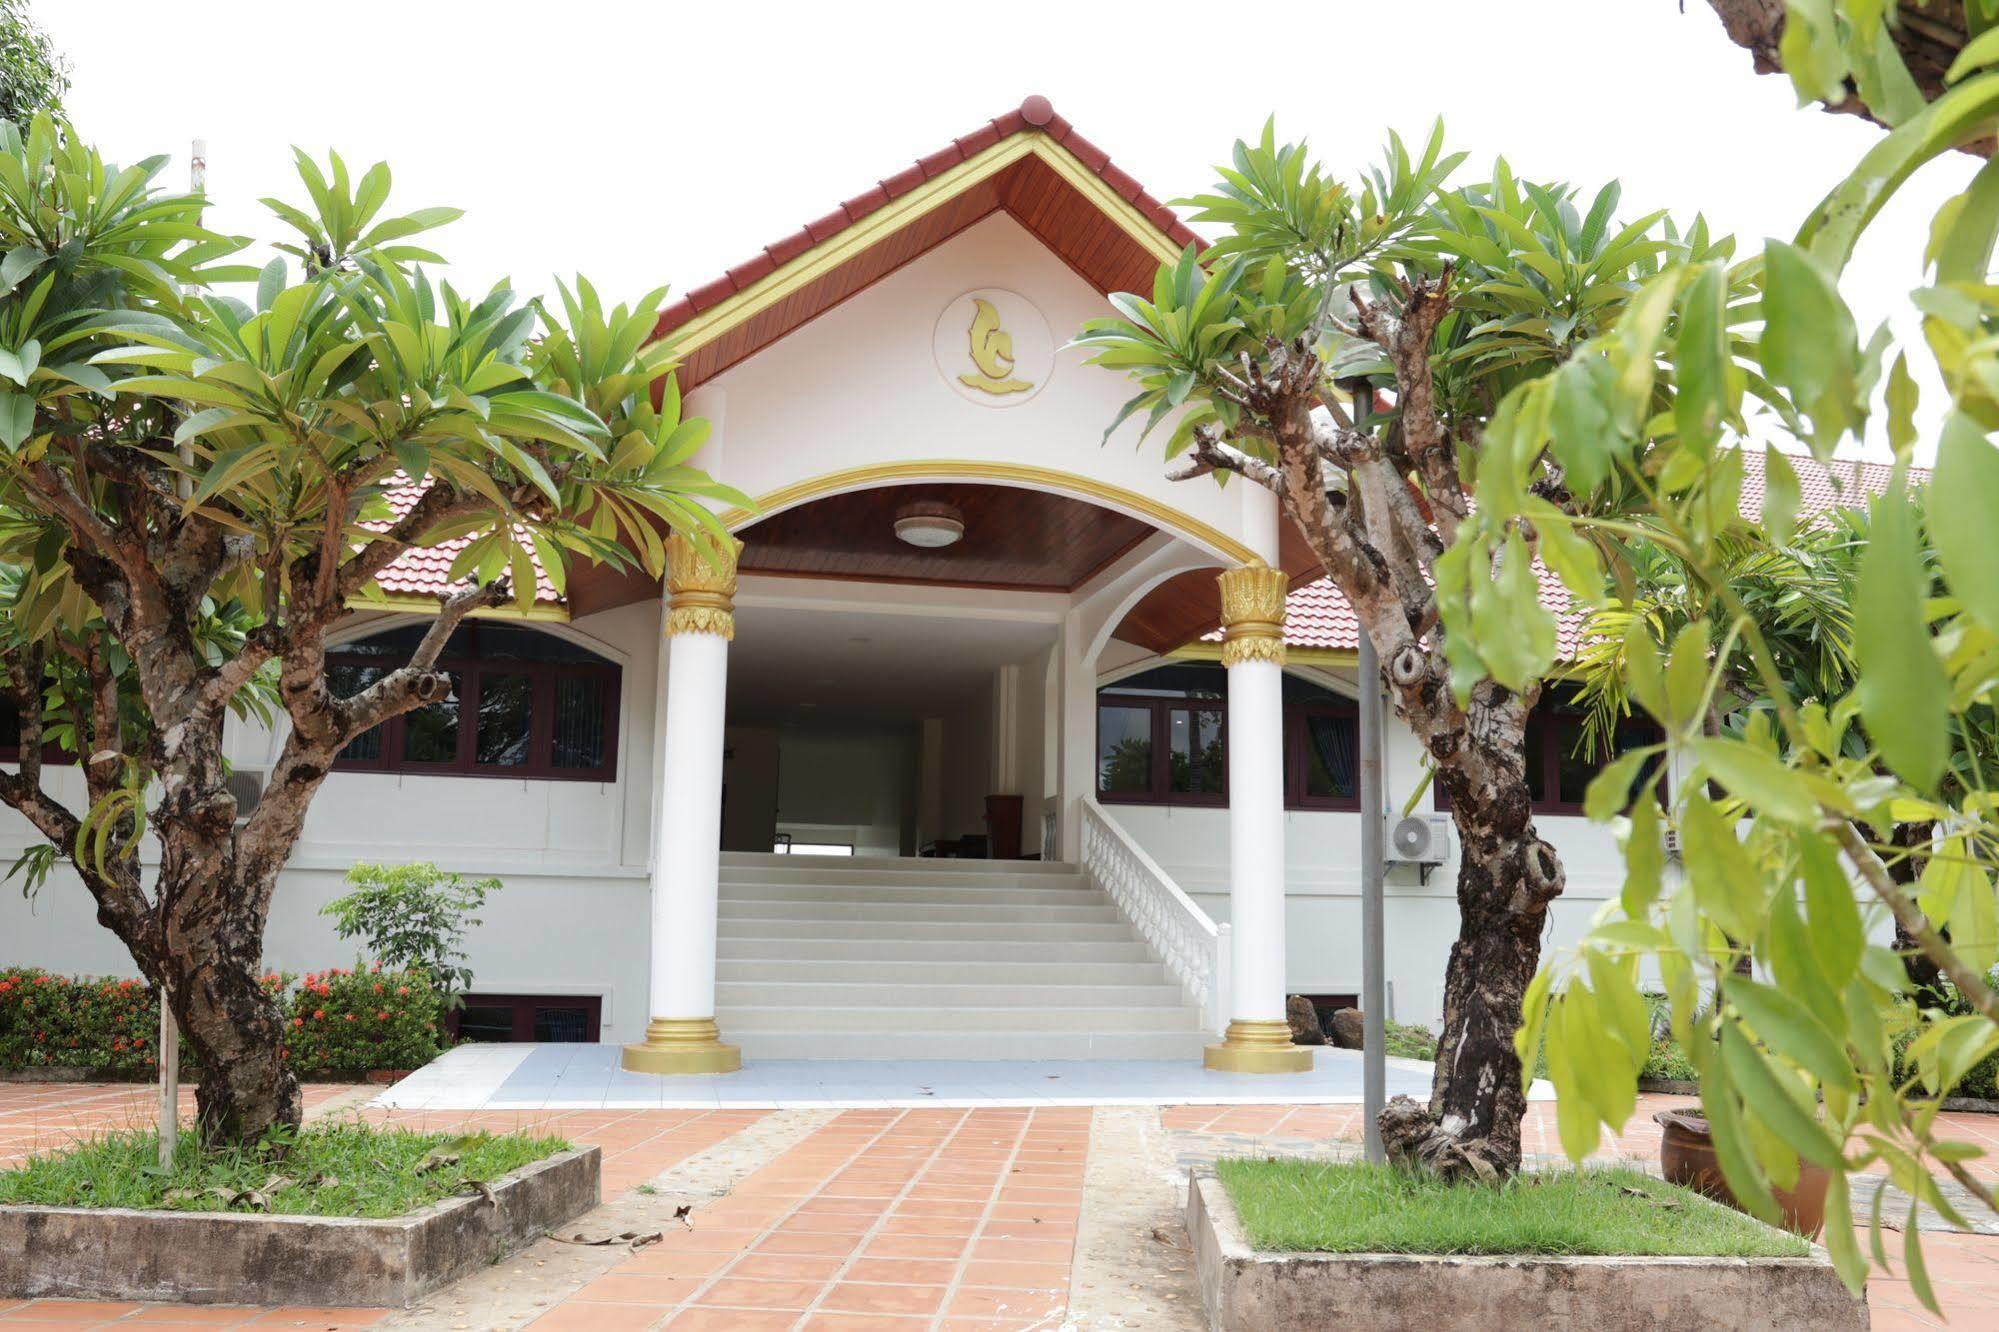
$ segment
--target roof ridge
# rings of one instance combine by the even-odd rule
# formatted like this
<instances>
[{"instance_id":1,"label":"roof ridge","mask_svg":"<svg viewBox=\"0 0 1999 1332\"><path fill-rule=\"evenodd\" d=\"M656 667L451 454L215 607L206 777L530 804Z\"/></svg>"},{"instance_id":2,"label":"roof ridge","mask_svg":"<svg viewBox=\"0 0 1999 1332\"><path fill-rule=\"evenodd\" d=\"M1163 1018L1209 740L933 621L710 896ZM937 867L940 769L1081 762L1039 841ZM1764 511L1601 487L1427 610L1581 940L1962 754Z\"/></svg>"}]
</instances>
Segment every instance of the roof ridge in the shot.
<instances>
[{"instance_id":1,"label":"roof ridge","mask_svg":"<svg viewBox=\"0 0 1999 1332\"><path fill-rule=\"evenodd\" d=\"M1107 152L1075 130L1044 95L1031 94L1016 106L876 183L823 216L762 247L755 255L725 270L722 276L689 290L661 310L654 335L659 337L756 283L815 246L821 244L934 177L1017 134L1040 131L1056 142L1180 246L1206 244L1171 208L1146 191L1137 179L1115 165Z\"/></svg>"}]
</instances>

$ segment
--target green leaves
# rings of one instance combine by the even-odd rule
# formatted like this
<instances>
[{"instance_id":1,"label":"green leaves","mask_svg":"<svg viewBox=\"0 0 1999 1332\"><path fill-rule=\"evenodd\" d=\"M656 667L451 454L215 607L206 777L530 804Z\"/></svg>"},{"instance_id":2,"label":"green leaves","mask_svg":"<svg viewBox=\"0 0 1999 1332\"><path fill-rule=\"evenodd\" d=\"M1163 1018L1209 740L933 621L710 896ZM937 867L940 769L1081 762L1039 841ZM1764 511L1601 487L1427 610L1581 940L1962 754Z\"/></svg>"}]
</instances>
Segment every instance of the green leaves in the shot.
<instances>
[{"instance_id":1,"label":"green leaves","mask_svg":"<svg viewBox=\"0 0 1999 1332\"><path fill-rule=\"evenodd\" d=\"M1924 791L1933 789L1945 766L1949 749L1948 680L1932 643L1924 607L1931 589L1919 556L1915 515L1906 493L1905 476L1898 474L1894 485L1873 507L1869 541L1860 559L1854 611L1856 657L1861 671L1859 695L1863 719L1884 760L1909 783Z\"/></svg>"},{"instance_id":2,"label":"green leaves","mask_svg":"<svg viewBox=\"0 0 1999 1332\"><path fill-rule=\"evenodd\" d=\"M1926 492L1928 529L1936 545L1938 559L1951 590L1990 633L1999 634L1999 542L1999 451L1967 417L1954 414L1946 421L1937 452L1934 480Z\"/></svg>"},{"instance_id":3,"label":"green leaves","mask_svg":"<svg viewBox=\"0 0 1999 1332\"><path fill-rule=\"evenodd\" d=\"M1861 355L1854 321L1829 272L1811 255L1797 247L1773 240L1766 245L1761 350L1762 369L1769 380L1789 392L1799 411L1813 419L1813 446L1823 456L1858 417L1856 398Z\"/></svg>"}]
</instances>

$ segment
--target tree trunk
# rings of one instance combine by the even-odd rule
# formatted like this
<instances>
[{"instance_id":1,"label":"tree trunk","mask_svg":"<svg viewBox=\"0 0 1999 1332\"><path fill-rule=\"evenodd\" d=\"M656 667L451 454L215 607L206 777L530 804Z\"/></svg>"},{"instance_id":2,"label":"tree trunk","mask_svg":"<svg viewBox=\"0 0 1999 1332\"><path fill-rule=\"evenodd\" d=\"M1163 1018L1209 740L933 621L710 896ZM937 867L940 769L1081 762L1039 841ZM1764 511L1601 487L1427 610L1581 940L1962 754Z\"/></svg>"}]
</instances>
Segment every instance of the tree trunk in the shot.
<instances>
[{"instance_id":1,"label":"tree trunk","mask_svg":"<svg viewBox=\"0 0 1999 1332\"><path fill-rule=\"evenodd\" d=\"M202 1141L209 1146L255 1142L273 1127L298 1127L303 1117L298 1079L283 1062L284 1019L276 998L262 986L264 935L275 871L239 858L236 831L237 803L225 787L222 754L223 717L218 713L169 728L159 749L156 772L161 796L153 822L162 847L152 926L133 946L135 958L162 989L185 1042L198 1061L197 1114Z\"/></svg>"},{"instance_id":2,"label":"tree trunk","mask_svg":"<svg viewBox=\"0 0 1999 1332\"><path fill-rule=\"evenodd\" d=\"M1563 887L1563 870L1553 849L1536 835L1524 772L1524 729L1528 703L1486 682L1473 693L1460 760L1439 767L1438 779L1448 793L1461 848L1457 892L1461 928L1447 963L1443 1014L1430 1101L1426 1107L1405 1096L1394 1098L1381 1114L1382 1140L1391 1160L1453 1179L1501 1179L1518 1171L1521 1159L1521 1123L1525 1108L1520 1063L1514 1044L1526 988L1537 970L1548 907Z\"/></svg>"}]
</instances>

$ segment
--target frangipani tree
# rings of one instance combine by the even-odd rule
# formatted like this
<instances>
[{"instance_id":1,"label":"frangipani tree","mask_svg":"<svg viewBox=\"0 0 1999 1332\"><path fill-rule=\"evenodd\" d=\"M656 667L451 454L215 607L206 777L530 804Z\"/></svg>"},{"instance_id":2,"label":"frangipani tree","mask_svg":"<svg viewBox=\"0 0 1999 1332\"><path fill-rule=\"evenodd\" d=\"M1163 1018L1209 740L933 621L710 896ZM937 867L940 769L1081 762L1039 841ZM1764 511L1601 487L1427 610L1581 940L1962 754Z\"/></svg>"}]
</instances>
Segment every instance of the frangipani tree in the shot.
<instances>
[{"instance_id":1,"label":"frangipani tree","mask_svg":"<svg viewBox=\"0 0 1999 1332\"><path fill-rule=\"evenodd\" d=\"M5 565L6 671L21 717L20 764L0 777L0 796L49 839L38 870L66 860L147 979L159 987L200 1064L199 1121L207 1142L244 1141L300 1118L298 1084L282 1064L279 1013L258 981L264 929L275 883L336 753L372 726L444 695L449 679L432 667L454 627L471 611L534 598L533 555L559 590L575 559L662 568L662 530L718 531L701 498L742 499L685 464L705 440L705 423L682 419L668 348L649 341L663 291L609 310L580 278L554 311L498 287L475 300L426 273L440 258L410 240L458 216L446 208L386 216L390 171L378 164L353 180L337 155L325 170L298 155L308 206L266 201L296 234L262 270L224 264L249 242L204 228L201 198L158 189L159 157L121 170L44 118L24 136L0 125L0 565ZM465 537L451 574L461 580L408 661L349 698L329 688L325 636L404 551ZM256 807L242 811L224 784L223 723L230 710L261 706L281 715L286 738ZM89 804L66 808L45 787L42 748L54 738L82 762ZM404 513L389 510L384 491L413 480L427 487ZM159 864L147 884L139 850L148 838ZM253 302L213 289L254 280Z\"/></svg>"},{"instance_id":2,"label":"frangipani tree","mask_svg":"<svg viewBox=\"0 0 1999 1332\"><path fill-rule=\"evenodd\" d=\"M1881 333L1863 343L1838 281L1857 238L1900 184L1929 161L1999 130L1999 12L1983 0L1960 8L1971 35L1932 102L1914 95L1891 38L1897 8L1794 4L1781 47L1804 99L1868 97L1870 113L1893 127L1809 216L1793 241L1766 245L1761 303L1728 333L1714 317L1712 268L1678 263L1651 280L1616 328L1578 352L1565 373L1589 382L1596 412L1622 426L1595 438L1596 462L1642 497L1626 524L1677 564L1702 615L1663 640L1646 614L1632 614L1617 649L1630 701L1659 721L1687 779L1624 810L1632 782L1656 792L1646 753L1619 760L1591 786L1589 810L1617 826L1627 875L1618 908L1541 972L1527 998L1522 1055L1545 1048L1566 1149L1579 1158L1629 1115L1646 1037L1637 983L1655 972L1672 995L1674 1030L1701 1075L1701 1099L1729 1185L1751 1211L1774 1216L1770 1187L1794 1185L1804 1161L1831 1172L1825 1240L1849 1285L1888 1260L1881 1213L1890 1181L1912 1199L1901 1241L1905 1275L1933 1308L1915 1209L1926 1204L1949 1218L1999 1205L1979 1146L1938 1136L1939 1099L1999 1047L1998 777L1993 740L1999 705L1999 349L1991 335L1999 300L1990 278L1999 226L1999 165L1988 164L1933 219L1926 252L1932 281L1912 295L1948 397L1930 486L1918 493L1908 469L1918 447L1915 381ZM1872 504L1851 568L1850 662L1811 681L1725 553L1745 543L1789 556L1842 538L1829 521L1797 527L1797 489L1778 453L1761 515L1739 517L1740 445L1786 435L1821 456L1860 439L1885 441L1897 464L1886 493ZM1517 495L1558 414L1558 387L1524 386L1503 408L1510 429L1488 436L1488 466L1517 478L1493 497ZM1498 501L1476 515L1489 537L1541 516ZM1667 874L1661 825L1677 829L1682 873ZM1631 348L1659 342L1678 313L1670 357L1630 356ZM1764 385L1770 413L1744 413L1743 385ZM1718 697L1731 700L1724 728L1703 726ZM1858 1208L1871 1216L1871 1246L1855 1238ZM1468 605L1444 616L1479 637Z\"/></svg>"},{"instance_id":3,"label":"frangipani tree","mask_svg":"<svg viewBox=\"0 0 1999 1332\"><path fill-rule=\"evenodd\" d=\"M1303 144L1239 143L1214 192L1189 201L1222 235L1209 249L1161 269L1151 296L1113 296L1120 317L1094 321L1077 340L1100 364L1129 374L1141 387L1118 420L1143 411L1150 427L1175 417L1166 455L1183 460L1177 478L1237 476L1271 490L1351 605L1379 655L1395 710L1423 745L1449 802L1462 849L1457 890L1461 926L1445 975L1444 1015L1430 1104L1399 1098L1384 1112L1383 1139L1392 1156L1455 1177L1498 1178L1518 1169L1524 1099L1513 1039L1550 904L1564 888L1562 863L1535 827L1524 763L1524 728L1556 649L1555 621L1536 601L1538 556L1585 599L1602 595L1600 549L1572 534L1567 514L1618 505L1623 490L1579 439L1605 428L1594 402L1562 373L1576 351L1617 324L1661 265L1708 264L1715 320L1749 280L1725 268L1729 247L1698 222L1682 236L1658 213L1620 223L1615 183L1591 194L1518 180L1502 160L1483 184L1446 188L1463 155L1445 155L1440 125L1417 158L1392 138L1386 164L1354 188L1328 175ZM1520 385L1563 383L1560 438L1516 470L1487 467L1488 437L1512 438L1508 393ZM1489 505L1527 518L1504 530L1474 517ZM1448 605L1469 609L1475 634L1441 614ZM1648 363L1671 347L1656 340L1630 352Z\"/></svg>"}]
</instances>

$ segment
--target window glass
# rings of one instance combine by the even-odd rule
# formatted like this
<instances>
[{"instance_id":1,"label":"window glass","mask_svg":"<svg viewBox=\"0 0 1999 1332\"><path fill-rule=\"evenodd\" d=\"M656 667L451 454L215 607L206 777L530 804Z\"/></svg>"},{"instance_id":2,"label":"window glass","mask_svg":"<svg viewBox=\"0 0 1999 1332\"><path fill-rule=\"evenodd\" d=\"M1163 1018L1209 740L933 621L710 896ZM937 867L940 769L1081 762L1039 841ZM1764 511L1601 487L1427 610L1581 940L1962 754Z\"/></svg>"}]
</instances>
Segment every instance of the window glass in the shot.
<instances>
[{"instance_id":1,"label":"window glass","mask_svg":"<svg viewBox=\"0 0 1999 1332\"><path fill-rule=\"evenodd\" d=\"M405 715L403 719L404 729L403 759L410 763L444 764L454 761L458 755L462 677L456 671L448 673L450 690L444 699L425 705Z\"/></svg>"},{"instance_id":2,"label":"window glass","mask_svg":"<svg viewBox=\"0 0 1999 1332\"><path fill-rule=\"evenodd\" d=\"M1120 705L1102 705L1099 709L1098 771L1100 792L1107 794L1145 794L1151 790L1152 757L1151 710L1143 706Z\"/></svg>"},{"instance_id":3,"label":"window glass","mask_svg":"<svg viewBox=\"0 0 1999 1332\"><path fill-rule=\"evenodd\" d=\"M1589 785L1601 766L1592 758L1586 756L1580 719L1565 718L1555 728L1557 783L1556 800L1560 803L1579 806L1583 803Z\"/></svg>"},{"instance_id":4,"label":"window glass","mask_svg":"<svg viewBox=\"0 0 1999 1332\"><path fill-rule=\"evenodd\" d=\"M481 675L476 742L476 762L483 766L522 766L528 762L531 736L533 680L529 675L487 671Z\"/></svg>"},{"instance_id":5,"label":"window glass","mask_svg":"<svg viewBox=\"0 0 1999 1332\"><path fill-rule=\"evenodd\" d=\"M1357 718L1352 715L1309 711L1303 718L1305 753L1303 794L1309 798L1352 798L1357 796Z\"/></svg>"},{"instance_id":6,"label":"window glass","mask_svg":"<svg viewBox=\"0 0 1999 1332\"><path fill-rule=\"evenodd\" d=\"M606 765L607 679L600 675L559 675L554 679L551 762L554 767L564 769L597 769Z\"/></svg>"},{"instance_id":7,"label":"window glass","mask_svg":"<svg viewBox=\"0 0 1999 1332\"><path fill-rule=\"evenodd\" d=\"M11 692L0 693L0 748L12 750L18 749L20 742L20 714L18 706Z\"/></svg>"},{"instance_id":8,"label":"window glass","mask_svg":"<svg viewBox=\"0 0 1999 1332\"><path fill-rule=\"evenodd\" d=\"M592 1041L595 1034L588 1032L589 1010L583 1006L536 1004L533 1013L533 1041L545 1043L555 1042L576 1043Z\"/></svg>"},{"instance_id":9,"label":"window glass","mask_svg":"<svg viewBox=\"0 0 1999 1332\"><path fill-rule=\"evenodd\" d=\"M333 663L328 666L329 689L337 698L351 698L381 678L387 669L382 666L359 663ZM338 755L336 761L359 762L375 762L382 757L384 742L383 727L377 726L355 738Z\"/></svg>"},{"instance_id":10,"label":"window glass","mask_svg":"<svg viewBox=\"0 0 1999 1332\"><path fill-rule=\"evenodd\" d=\"M1217 708L1168 708L1169 790L1182 794L1219 794L1224 790L1226 757L1222 739L1224 713Z\"/></svg>"},{"instance_id":11,"label":"window glass","mask_svg":"<svg viewBox=\"0 0 1999 1332\"><path fill-rule=\"evenodd\" d=\"M473 1000L466 1003L458 1015L458 1036L461 1041L476 1042L509 1042L513 1040L513 1005L483 1003Z\"/></svg>"},{"instance_id":12,"label":"window glass","mask_svg":"<svg viewBox=\"0 0 1999 1332\"><path fill-rule=\"evenodd\" d=\"M477 654L482 660L585 664L601 664L605 659L570 641L552 634L516 626L485 623L477 626Z\"/></svg>"}]
</instances>

